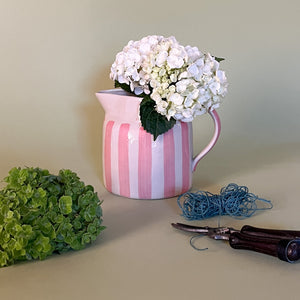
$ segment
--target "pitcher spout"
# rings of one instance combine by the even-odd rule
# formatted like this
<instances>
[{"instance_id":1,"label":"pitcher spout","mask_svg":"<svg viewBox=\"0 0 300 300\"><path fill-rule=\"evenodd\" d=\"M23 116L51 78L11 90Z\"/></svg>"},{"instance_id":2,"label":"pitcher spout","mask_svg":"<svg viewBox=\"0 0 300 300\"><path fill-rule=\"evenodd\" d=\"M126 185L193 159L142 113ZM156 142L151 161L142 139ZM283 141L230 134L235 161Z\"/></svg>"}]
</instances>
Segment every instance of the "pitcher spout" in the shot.
<instances>
[{"instance_id":1,"label":"pitcher spout","mask_svg":"<svg viewBox=\"0 0 300 300\"><path fill-rule=\"evenodd\" d=\"M106 117L109 115L120 120L135 121L139 113L139 106L142 99L125 91L121 89L111 89L109 90L105 90L97 92L96 96L103 108L105 112Z\"/></svg>"}]
</instances>

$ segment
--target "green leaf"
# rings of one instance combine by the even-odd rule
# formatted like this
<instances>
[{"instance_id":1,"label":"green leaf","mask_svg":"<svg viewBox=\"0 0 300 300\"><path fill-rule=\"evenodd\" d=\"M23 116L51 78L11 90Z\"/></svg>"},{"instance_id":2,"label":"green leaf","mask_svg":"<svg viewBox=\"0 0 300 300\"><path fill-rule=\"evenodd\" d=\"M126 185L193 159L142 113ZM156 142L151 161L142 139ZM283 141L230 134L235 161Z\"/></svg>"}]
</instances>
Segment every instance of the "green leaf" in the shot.
<instances>
[{"instance_id":1,"label":"green leaf","mask_svg":"<svg viewBox=\"0 0 300 300\"><path fill-rule=\"evenodd\" d=\"M40 233L38 233L36 238L32 244L33 245L32 249L32 253L30 253L33 258L37 258L44 259L47 255L48 253L48 256L50 251L51 253L51 247L50 240L49 238L44 236Z\"/></svg>"},{"instance_id":2,"label":"green leaf","mask_svg":"<svg viewBox=\"0 0 300 300\"><path fill-rule=\"evenodd\" d=\"M65 217L61 214L57 214L59 215L56 215L55 219L55 223L60 224L63 222L64 218Z\"/></svg>"},{"instance_id":3,"label":"green leaf","mask_svg":"<svg viewBox=\"0 0 300 300\"><path fill-rule=\"evenodd\" d=\"M156 140L158 136L166 132L172 128L175 125L176 121L173 117L169 120L164 116L158 113L155 109L155 101L150 98L150 96L145 96L142 101L140 105L140 117L142 125L143 128L149 133L153 135L154 139L155 140Z\"/></svg>"},{"instance_id":4,"label":"green leaf","mask_svg":"<svg viewBox=\"0 0 300 300\"><path fill-rule=\"evenodd\" d=\"M79 237L75 238L74 238L70 244L71 248L75 250L80 250L84 248L84 245L81 244L80 239Z\"/></svg>"},{"instance_id":5,"label":"green leaf","mask_svg":"<svg viewBox=\"0 0 300 300\"><path fill-rule=\"evenodd\" d=\"M0 250L0 267L2 267L8 265L8 262L9 258L7 252L3 251Z\"/></svg>"},{"instance_id":6,"label":"green leaf","mask_svg":"<svg viewBox=\"0 0 300 300\"><path fill-rule=\"evenodd\" d=\"M45 208L47 204L47 192L42 188L37 188L33 194L31 204L30 202L31 207L35 208L42 207L40 208Z\"/></svg>"},{"instance_id":7,"label":"green leaf","mask_svg":"<svg viewBox=\"0 0 300 300\"><path fill-rule=\"evenodd\" d=\"M224 58L214 57L217 62L222 62L220 61L226 60Z\"/></svg>"},{"instance_id":8,"label":"green leaf","mask_svg":"<svg viewBox=\"0 0 300 300\"><path fill-rule=\"evenodd\" d=\"M97 205L96 212L96 216L99 218L94 220L100 220L102 215L102 209L100 205Z\"/></svg>"},{"instance_id":9,"label":"green leaf","mask_svg":"<svg viewBox=\"0 0 300 300\"><path fill-rule=\"evenodd\" d=\"M94 194L92 191L88 191L88 192L79 196L78 201L79 206L83 208L89 205L91 197L92 198Z\"/></svg>"},{"instance_id":10,"label":"green leaf","mask_svg":"<svg viewBox=\"0 0 300 300\"><path fill-rule=\"evenodd\" d=\"M85 233L84 235L83 233L82 239L82 243L86 244L90 243L91 239L91 235L89 233Z\"/></svg>"},{"instance_id":11,"label":"green leaf","mask_svg":"<svg viewBox=\"0 0 300 300\"><path fill-rule=\"evenodd\" d=\"M68 196L61 196L59 200L59 204L60 210L62 214L66 215L72 212L72 197Z\"/></svg>"},{"instance_id":12,"label":"green leaf","mask_svg":"<svg viewBox=\"0 0 300 300\"><path fill-rule=\"evenodd\" d=\"M164 116L158 113L155 109L155 101L152 100L149 95L143 93L139 95L135 95L131 90L129 85L125 83L120 83L117 81L115 81L115 87L123 89L125 91L138 97L142 97L143 99L140 105L140 117L142 126L148 133L152 134L155 141L159 135L165 133L175 125L176 121L173 117L169 120Z\"/></svg>"},{"instance_id":13,"label":"green leaf","mask_svg":"<svg viewBox=\"0 0 300 300\"><path fill-rule=\"evenodd\" d=\"M81 229L83 225L83 221L81 217L79 216L77 216L74 221L73 224L75 230L77 230Z\"/></svg>"},{"instance_id":14,"label":"green leaf","mask_svg":"<svg viewBox=\"0 0 300 300\"><path fill-rule=\"evenodd\" d=\"M94 219L94 217L96 214L97 210L97 206L92 204L90 204L83 212L83 219L84 217L85 221L90 222Z\"/></svg>"},{"instance_id":15,"label":"green leaf","mask_svg":"<svg viewBox=\"0 0 300 300\"><path fill-rule=\"evenodd\" d=\"M115 88L120 88L129 93L137 97L143 98L149 95L146 95L148 94L142 93L137 95L132 91L131 90L130 86L128 84L124 83L120 83L117 81L116 80L114 84ZM150 94L152 92L152 88L150 87L149 86L150 90Z\"/></svg>"},{"instance_id":16,"label":"green leaf","mask_svg":"<svg viewBox=\"0 0 300 300\"><path fill-rule=\"evenodd\" d=\"M88 226L87 231L91 234L95 234L97 230L97 228L94 224L90 223Z\"/></svg>"},{"instance_id":17,"label":"green leaf","mask_svg":"<svg viewBox=\"0 0 300 300\"><path fill-rule=\"evenodd\" d=\"M114 84L115 88L120 88L129 93L135 95L134 92L131 91L130 86L125 83L120 83L117 81L115 81Z\"/></svg>"}]
</instances>

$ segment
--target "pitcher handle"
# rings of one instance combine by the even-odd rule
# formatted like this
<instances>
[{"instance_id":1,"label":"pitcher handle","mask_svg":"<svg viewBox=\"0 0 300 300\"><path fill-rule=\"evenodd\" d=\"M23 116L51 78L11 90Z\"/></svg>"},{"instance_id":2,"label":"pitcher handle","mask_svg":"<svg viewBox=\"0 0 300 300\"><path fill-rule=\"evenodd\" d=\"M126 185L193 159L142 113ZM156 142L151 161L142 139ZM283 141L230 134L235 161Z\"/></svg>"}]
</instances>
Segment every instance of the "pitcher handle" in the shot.
<instances>
[{"instance_id":1,"label":"pitcher handle","mask_svg":"<svg viewBox=\"0 0 300 300\"><path fill-rule=\"evenodd\" d=\"M214 122L214 134L208 145L196 156L193 158L192 165L192 171L194 172L196 168L199 161L213 148L217 141L219 137L221 128L221 125L219 116L215 110L211 110L213 111L209 111L209 113L212 118Z\"/></svg>"}]
</instances>

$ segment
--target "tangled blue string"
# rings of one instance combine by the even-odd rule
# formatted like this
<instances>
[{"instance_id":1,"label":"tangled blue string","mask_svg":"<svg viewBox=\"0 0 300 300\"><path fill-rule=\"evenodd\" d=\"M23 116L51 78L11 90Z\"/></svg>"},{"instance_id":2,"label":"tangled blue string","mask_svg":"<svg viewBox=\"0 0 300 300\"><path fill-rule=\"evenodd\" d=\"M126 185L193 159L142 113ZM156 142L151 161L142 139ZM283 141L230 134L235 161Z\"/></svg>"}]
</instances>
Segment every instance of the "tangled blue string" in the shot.
<instances>
[{"instance_id":1,"label":"tangled blue string","mask_svg":"<svg viewBox=\"0 0 300 300\"><path fill-rule=\"evenodd\" d=\"M239 219L247 218L253 215L256 211L270 209L273 207L271 201L263 199L249 192L247 186L239 186L234 183L230 183L228 186L224 187L220 190L220 195L216 195L205 191L198 191L194 193L190 192L185 193L179 196L177 200L178 204L182 211L182 216L186 219L191 221L194 220L200 220L212 217L218 215L227 215ZM258 208L257 203L259 201L267 205L267 207Z\"/></svg>"}]
</instances>

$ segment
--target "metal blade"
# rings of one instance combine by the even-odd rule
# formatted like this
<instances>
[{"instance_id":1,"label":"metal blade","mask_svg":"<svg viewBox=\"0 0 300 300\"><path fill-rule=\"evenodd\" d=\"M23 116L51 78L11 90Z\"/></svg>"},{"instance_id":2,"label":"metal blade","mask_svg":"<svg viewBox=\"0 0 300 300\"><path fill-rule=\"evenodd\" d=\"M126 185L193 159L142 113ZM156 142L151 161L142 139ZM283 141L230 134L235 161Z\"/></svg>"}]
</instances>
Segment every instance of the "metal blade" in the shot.
<instances>
[{"instance_id":1,"label":"metal blade","mask_svg":"<svg viewBox=\"0 0 300 300\"><path fill-rule=\"evenodd\" d=\"M183 231L197 233L204 234L208 234L210 227L207 226L203 227L195 226L179 223L172 223L171 225L175 228Z\"/></svg>"}]
</instances>

